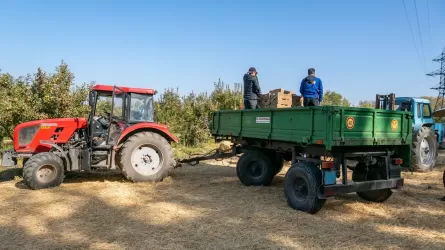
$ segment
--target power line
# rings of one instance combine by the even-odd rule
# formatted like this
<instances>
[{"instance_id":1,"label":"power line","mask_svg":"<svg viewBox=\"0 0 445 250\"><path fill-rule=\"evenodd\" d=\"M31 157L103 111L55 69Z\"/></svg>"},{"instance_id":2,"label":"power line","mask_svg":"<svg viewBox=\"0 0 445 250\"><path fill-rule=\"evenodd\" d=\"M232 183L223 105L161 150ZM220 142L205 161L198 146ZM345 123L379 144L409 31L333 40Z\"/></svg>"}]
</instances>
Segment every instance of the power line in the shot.
<instances>
[{"instance_id":1,"label":"power line","mask_svg":"<svg viewBox=\"0 0 445 250\"><path fill-rule=\"evenodd\" d=\"M430 41L430 51L432 47L432 37L431 33L430 18L429 2L429 0L427 0L427 10L428 16L427 14L428 18L428 29Z\"/></svg>"},{"instance_id":2,"label":"power line","mask_svg":"<svg viewBox=\"0 0 445 250\"><path fill-rule=\"evenodd\" d=\"M411 23L409 19L408 13L406 7L405 2L406 1L402 0L404 8L405 14L406 14L407 22L408 22L412 37L414 45L416 52L417 55L420 62L421 62L421 58L417 48L417 45L415 39L414 33L412 29Z\"/></svg>"},{"instance_id":3,"label":"power line","mask_svg":"<svg viewBox=\"0 0 445 250\"><path fill-rule=\"evenodd\" d=\"M414 0L415 9L416 13L417 23L419 32L421 47L423 57L424 67L425 65L425 58L423 42L422 37L420 25L418 14L417 6L416 4L416 0Z\"/></svg>"}]
</instances>

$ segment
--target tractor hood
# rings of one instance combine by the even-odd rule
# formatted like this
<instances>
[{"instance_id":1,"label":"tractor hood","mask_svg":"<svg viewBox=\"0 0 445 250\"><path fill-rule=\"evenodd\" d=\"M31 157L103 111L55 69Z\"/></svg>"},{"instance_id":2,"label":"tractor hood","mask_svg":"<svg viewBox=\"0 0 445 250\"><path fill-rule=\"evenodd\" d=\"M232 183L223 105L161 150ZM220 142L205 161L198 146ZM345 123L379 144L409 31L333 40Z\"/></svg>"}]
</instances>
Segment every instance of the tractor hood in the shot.
<instances>
[{"instance_id":1,"label":"tractor hood","mask_svg":"<svg viewBox=\"0 0 445 250\"><path fill-rule=\"evenodd\" d=\"M58 118L54 119L50 119L31 121L20 124L14 128L14 149L19 152L30 152L34 153L41 148L40 142L41 140L50 141L54 143L66 143L78 129L85 128L87 127L87 120L84 118Z\"/></svg>"}]
</instances>

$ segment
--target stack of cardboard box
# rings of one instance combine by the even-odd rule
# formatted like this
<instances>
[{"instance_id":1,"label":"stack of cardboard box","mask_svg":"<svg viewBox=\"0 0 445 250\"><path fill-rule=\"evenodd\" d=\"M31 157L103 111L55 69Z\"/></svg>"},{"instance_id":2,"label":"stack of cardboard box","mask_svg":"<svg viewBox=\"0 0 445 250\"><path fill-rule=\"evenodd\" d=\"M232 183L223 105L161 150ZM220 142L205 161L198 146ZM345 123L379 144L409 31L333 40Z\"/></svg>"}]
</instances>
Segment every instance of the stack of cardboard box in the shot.
<instances>
[{"instance_id":1,"label":"stack of cardboard box","mask_svg":"<svg viewBox=\"0 0 445 250\"><path fill-rule=\"evenodd\" d=\"M262 108L283 108L298 107L302 106L302 97L295 94L291 91L289 91L282 89L274 89L276 90L272 90L267 94L265 94L261 95L260 100L259 106Z\"/></svg>"}]
</instances>

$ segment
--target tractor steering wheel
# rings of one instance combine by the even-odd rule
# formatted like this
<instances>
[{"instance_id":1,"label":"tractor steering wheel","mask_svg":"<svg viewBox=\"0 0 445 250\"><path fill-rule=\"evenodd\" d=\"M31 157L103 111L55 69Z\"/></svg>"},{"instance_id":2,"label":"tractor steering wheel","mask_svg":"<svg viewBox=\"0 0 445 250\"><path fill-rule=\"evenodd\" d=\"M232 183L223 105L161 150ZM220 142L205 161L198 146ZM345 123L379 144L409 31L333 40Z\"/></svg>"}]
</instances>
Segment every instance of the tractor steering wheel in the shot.
<instances>
[{"instance_id":1,"label":"tractor steering wheel","mask_svg":"<svg viewBox=\"0 0 445 250\"><path fill-rule=\"evenodd\" d=\"M111 113L106 111L105 112L106 116L107 114L107 118L109 118L111 116L111 118L112 121L118 121L122 118L116 116L112 116L111 115Z\"/></svg>"}]
</instances>

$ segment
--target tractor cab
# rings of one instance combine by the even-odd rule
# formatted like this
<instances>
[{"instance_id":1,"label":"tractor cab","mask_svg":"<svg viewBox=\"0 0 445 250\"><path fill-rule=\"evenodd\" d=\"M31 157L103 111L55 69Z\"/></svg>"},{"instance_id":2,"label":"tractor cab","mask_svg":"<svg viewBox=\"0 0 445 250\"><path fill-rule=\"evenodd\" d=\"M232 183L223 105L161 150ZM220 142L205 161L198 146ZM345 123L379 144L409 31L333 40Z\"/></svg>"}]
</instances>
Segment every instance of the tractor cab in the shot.
<instances>
[{"instance_id":1,"label":"tractor cab","mask_svg":"<svg viewBox=\"0 0 445 250\"><path fill-rule=\"evenodd\" d=\"M404 111L412 114L413 145L412 147L414 159L412 162L413 168L420 171L430 171L435 166L438 153L439 145L444 145L443 138L443 124L438 124L434 122L430 101L426 99L410 97L397 97L392 93L387 95L376 95L376 104L375 108L378 109Z\"/></svg>"},{"instance_id":2,"label":"tractor cab","mask_svg":"<svg viewBox=\"0 0 445 250\"><path fill-rule=\"evenodd\" d=\"M153 97L156 92L151 89L121 87L106 85L95 85L91 90L89 96L89 104L91 108L91 113L88 120L88 129L91 140L91 147L96 148L101 147L108 148L116 144L123 130L130 126L140 123L154 123L154 108Z\"/></svg>"}]
</instances>

